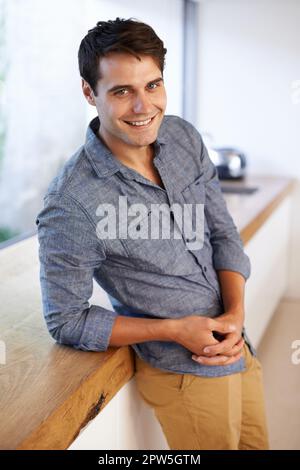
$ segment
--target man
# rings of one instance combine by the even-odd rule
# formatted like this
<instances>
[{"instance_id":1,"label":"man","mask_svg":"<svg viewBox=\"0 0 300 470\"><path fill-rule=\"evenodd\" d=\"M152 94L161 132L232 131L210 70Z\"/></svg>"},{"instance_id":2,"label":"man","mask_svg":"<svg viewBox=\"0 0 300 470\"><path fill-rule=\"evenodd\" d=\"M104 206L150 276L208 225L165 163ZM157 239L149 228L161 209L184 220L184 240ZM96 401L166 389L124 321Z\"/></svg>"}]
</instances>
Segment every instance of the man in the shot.
<instances>
[{"instance_id":1,"label":"man","mask_svg":"<svg viewBox=\"0 0 300 470\"><path fill-rule=\"evenodd\" d=\"M243 250L242 243L222 197L215 167L210 160L200 135L192 125L177 116L165 116L166 98L163 77L166 48L150 26L136 21L118 19L99 23L82 40L79 51L79 65L84 96L91 105L96 107L98 115L89 125L85 144L67 163L51 184L45 197L45 205L37 220L40 246L41 279L44 313L49 331L56 341L83 350L106 351L109 346L132 345L136 355L136 383L143 399L153 407L171 449L264 449L268 447L265 419L260 365L243 329L244 315L244 284L250 273L249 261ZM149 222L154 232L163 219L151 216L157 206L167 208L173 236L149 236ZM87 303L92 293L92 278L110 295L114 311ZM197 207L202 226L193 231L193 205ZM181 208L191 210L181 223L175 212Z\"/></svg>"}]
</instances>

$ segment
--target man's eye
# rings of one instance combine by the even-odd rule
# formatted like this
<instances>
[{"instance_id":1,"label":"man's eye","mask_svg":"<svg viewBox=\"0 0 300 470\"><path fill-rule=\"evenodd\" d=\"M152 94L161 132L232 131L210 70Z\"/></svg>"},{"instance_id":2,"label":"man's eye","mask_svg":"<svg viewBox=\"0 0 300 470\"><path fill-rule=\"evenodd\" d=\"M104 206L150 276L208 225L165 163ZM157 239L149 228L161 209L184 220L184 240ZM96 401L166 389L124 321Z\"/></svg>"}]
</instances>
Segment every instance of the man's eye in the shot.
<instances>
[{"instance_id":1,"label":"man's eye","mask_svg":"<svg viewBox=\"0 0 300 470\"><path fill-rule=\"evenodd\" d=\"M155 89L160 85L157 83L151 83L147 86L151 89Z\"/></svg>"},{"instance_id":2,"label":"man's eye","mask_svg":"<svg viewBox=\"0 0 300 470\"><path fill-rule=\"evenodd\" d=\"M121 89L117 91L116 90L115 95L120 96L125 96L127 94L128 90L126 89Z\"/></svg>"}]
</instances>

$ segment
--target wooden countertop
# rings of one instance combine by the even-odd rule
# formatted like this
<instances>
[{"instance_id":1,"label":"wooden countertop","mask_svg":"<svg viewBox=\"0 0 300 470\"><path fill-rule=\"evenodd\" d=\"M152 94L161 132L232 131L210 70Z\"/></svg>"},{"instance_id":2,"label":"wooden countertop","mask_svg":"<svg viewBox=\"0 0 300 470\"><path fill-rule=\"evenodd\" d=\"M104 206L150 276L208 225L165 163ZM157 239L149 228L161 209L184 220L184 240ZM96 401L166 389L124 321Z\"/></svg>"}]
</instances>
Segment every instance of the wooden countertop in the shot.
<instances>
[{"instance_id":1,"label":"wooden countertop","mask_svg":"<svg viewBox=\"0 0 300 470\"><path fill-rule=\"evenodd\" d=\"M42 314L39 280L38 245L36 236L15 244L0 251L0 297L3 303L1 308L0 359L0 410L1 416L0 449L67 449L84 426L93 419L134 374L133 352L130 347L110 348L105 352L85 352L57 344L49 335ZM285 197L292 189L292 180L288 178L272 177L249 177L246 181L233 184L242 185L259 186L259 191L250 195L225 194L225 198L229 209L245 243L249 240ZM4 361L4 348L6 352L6 361Z\"/></svg>"}]
</instances>

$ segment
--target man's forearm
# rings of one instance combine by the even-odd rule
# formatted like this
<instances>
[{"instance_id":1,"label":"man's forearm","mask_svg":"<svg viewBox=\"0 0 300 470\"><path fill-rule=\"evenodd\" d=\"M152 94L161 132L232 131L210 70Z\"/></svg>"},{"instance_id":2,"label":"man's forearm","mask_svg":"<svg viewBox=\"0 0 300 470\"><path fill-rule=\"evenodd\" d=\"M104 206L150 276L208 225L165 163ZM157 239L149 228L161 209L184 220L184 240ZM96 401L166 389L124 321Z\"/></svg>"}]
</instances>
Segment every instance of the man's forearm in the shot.
<instances>
[{"instance_id":1,"label":"man's forearm","mask_svg":"<svg viewBox=\"0 0 300 470\"><path fill-rule=\"evenodd\" d=\"M218 270L217 273L218 275L225 312L231 311L244 312L244 297L245 279L240 273L231 271L223 270Z\"/></svg>"},{"instance_id":2,"label":"man's forearm","mask_svg":"<svg viewBox=\"0 0 300 470\"><path fill-rule=\"evenodd\" d=\"M109 345L117 347L138 343L149 341L169 341L173 336L173 331L174 319L149 319L130 317L118 315L114 323L110 340Z\"/></svg>"}]
</instances>

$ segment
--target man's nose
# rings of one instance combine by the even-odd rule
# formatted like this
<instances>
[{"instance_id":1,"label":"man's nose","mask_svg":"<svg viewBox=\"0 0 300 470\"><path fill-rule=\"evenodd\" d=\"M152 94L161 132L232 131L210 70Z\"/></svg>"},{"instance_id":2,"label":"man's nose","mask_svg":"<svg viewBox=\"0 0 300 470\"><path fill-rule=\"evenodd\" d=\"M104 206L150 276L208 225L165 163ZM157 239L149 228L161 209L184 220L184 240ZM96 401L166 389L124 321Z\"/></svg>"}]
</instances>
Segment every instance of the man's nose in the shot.
<instances>
[{"instance_id":1,"label":"man's nose","mask_svg":"<svg viewBox=\"0 0 300 470\"><path fill-rule=\"evenodd\" d=\"M140 93L141 94L137 94L134 100L133 105L133 110L135 113L139 113L148 114L150 111L151 113L152 106L150 101L148 97L144 94Z\"/></svg>"}]
</instances>

